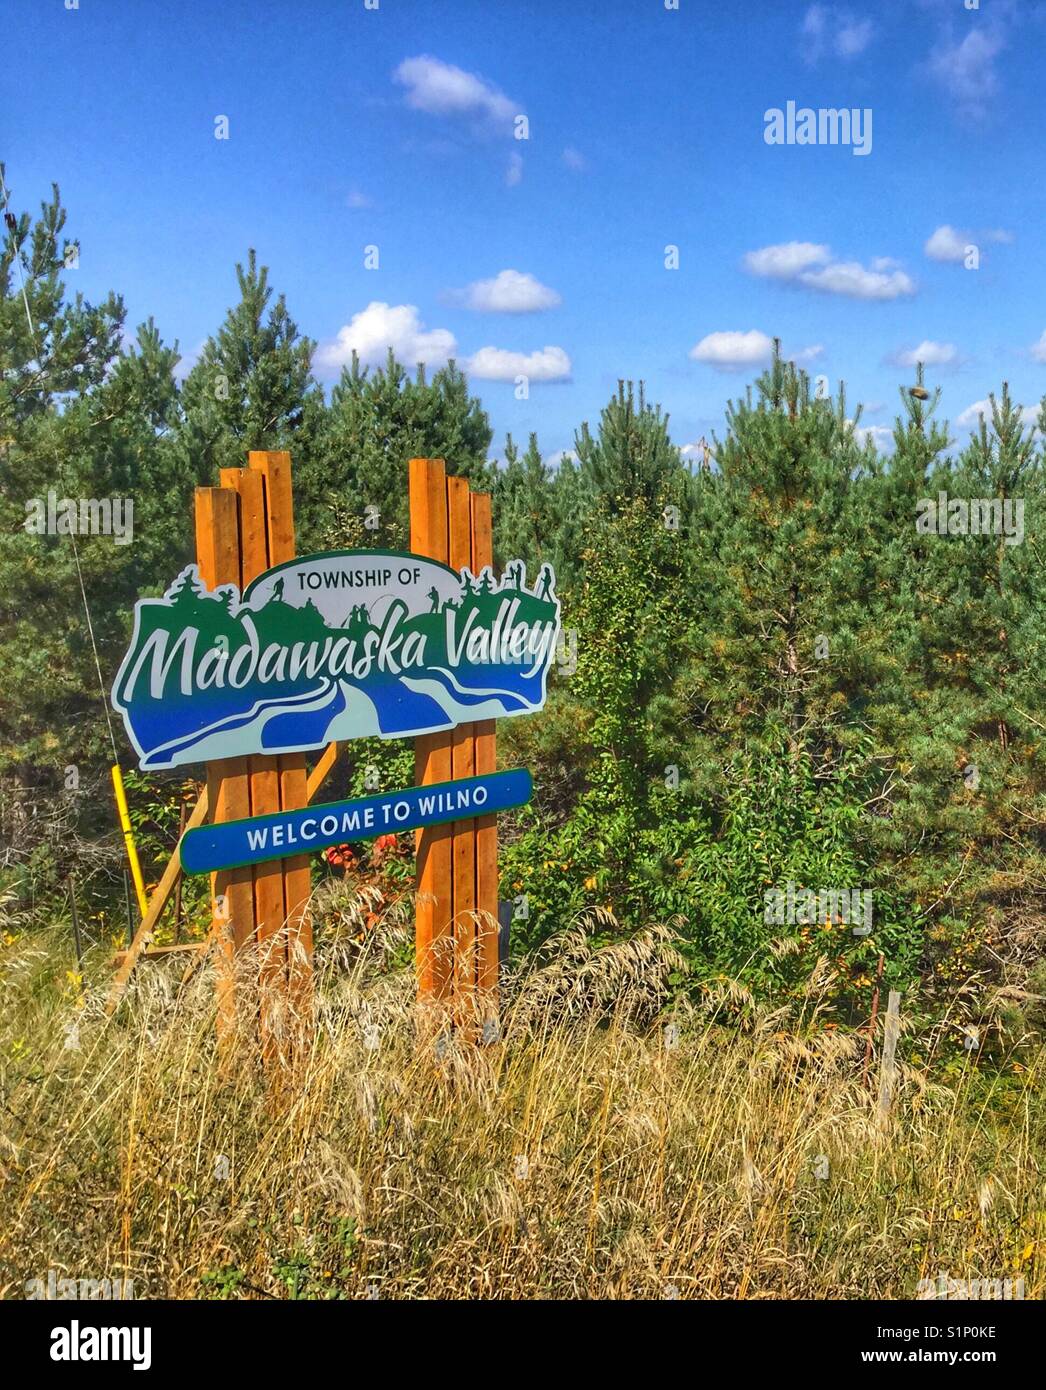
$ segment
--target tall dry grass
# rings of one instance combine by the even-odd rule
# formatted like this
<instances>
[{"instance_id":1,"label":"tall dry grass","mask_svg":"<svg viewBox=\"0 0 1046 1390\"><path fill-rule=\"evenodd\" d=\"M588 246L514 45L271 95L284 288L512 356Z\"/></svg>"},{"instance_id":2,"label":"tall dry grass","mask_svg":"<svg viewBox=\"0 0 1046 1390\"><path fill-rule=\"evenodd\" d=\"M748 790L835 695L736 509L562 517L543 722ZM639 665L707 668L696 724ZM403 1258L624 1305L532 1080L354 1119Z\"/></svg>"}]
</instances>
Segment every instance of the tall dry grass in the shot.
<instances>
[{"instance_id":1,"label":"tall dry grass","mask_svg":"<svg viewBox=\"0 0 1046 1390\"><path fill-rule=\"evenodd\" d=\"M213 981L205 969L180 992L178 967L144 963L118 1016L104 1018L105 962L98 962L94 985L63 974L68 945L46 934L26 934L3 952L0 1009L0 1289L21 1298L30 1278L131 1278L137 1297L626 1298L913 1298L920 1278L1024 1278L1027 1298L1043 1294L1046 1211L1042 1169L1046 1124L1038 1069L990 1082L972 1066L949 1087L905 1066L890 1133L877 1132L874 1090L860 1084L862 1040L822 1027L815 996L804 1019L750 1009L747 1028L723 1022L738 987L709 991L703 1006L670 1004L669 974L682 968L666 930L594 952L577 929L508 981L501 1040L483 1047L419 1041L408 973L389 968L390 924L359 947L332 932L320 955L315 1039L290 1092L278 1105L247 1048L222 1069L216 1064Z\"/></svg>"}]
</instances>

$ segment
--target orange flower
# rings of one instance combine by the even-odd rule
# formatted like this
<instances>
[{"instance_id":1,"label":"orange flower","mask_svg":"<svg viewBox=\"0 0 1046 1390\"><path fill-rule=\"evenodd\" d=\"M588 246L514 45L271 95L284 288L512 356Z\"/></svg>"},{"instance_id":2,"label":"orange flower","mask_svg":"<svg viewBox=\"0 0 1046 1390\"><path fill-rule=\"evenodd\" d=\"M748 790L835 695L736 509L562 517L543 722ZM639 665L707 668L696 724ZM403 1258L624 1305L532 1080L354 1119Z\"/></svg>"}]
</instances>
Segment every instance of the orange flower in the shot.
<instances>
[{"instance_id":1,"label":"orange flower","mask_svg":"<svg viewBox=\"0 0 1046 1390\"><path fill-rule=\"evenodd\" d=\"M324 856L329 864L333 867L347 870L355 866L357 856L349 843L330 847L325 851Z\"/></svg>"}]
</instances>

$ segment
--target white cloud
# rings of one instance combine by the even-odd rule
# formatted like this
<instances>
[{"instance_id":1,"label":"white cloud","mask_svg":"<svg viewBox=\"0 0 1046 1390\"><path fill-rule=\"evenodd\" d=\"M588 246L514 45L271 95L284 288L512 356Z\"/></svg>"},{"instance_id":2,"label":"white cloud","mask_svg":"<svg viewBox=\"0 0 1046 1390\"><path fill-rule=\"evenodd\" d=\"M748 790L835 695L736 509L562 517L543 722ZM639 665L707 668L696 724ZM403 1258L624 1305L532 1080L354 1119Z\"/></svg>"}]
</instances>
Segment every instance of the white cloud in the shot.
<instances>
[{"instance_id":1,"label":"white cloud","mask_svg":"<svg viewBox=\"0 0 1046 1390\"><path fill-rule=\"evenodd\" d=\"M708 449L708 457L714 458L714 453L710 442L703 437L680 447L680 454L683 459L691 459L698 460L703 464L705 460L705 450Z\"/></svg>"},{"instance_id":2,"label":"white cloud","mask_svg":"<svg viewBox=\"0 0 1046 1390\"><path fill-rule=\"evenodd\" d=\"M939 42L930 53L929 72L951 97L961 114L975 118L984 115L990 101L998 89L999 81L996 60L1005 44L998 28L972 27L959 42L954 42L950 37Z\"/></svg>"},{"instance_id":3,"label":"white cloud","mask_svg":"<svg viewBox=\"0 0 1046 1390\"><path fill-rule=\"evenodd\" d=\"M453 291L448 297L452 303L460 303L466 308L479 312L496 312L518 314L538 312L560 306L562 299L558 292L544 285L531 274L505 268L492 278L474 282L461 291Z\"/></svg>"},{"instance_id":4,"label":"white cloud","mask_svg":"<svg viewBox=\"0 0 1046 1390\"><path fill-rule=\"evenodd\" d=\"M854 434L858 444L863 447L870 440L877 450L882 451L893 444L893 431L891 427L879 425L862 426L858 425L854 429ZM853 421L848 421L847 424L853 425Z\"/></svg>"},{"instance_id":5,"label":"white cloud","mask_svg":"<svg viewBox=\"0 0 1046 1390\"><path fill-rule=\"evenodd\" d=\"M936 228L924 246L924 253L932 260L948 263L962 263L965 259L967 247L976 245L980 242L990 242L1004 244L1011 244L1014 238L1012 233L1004 229L991 229L978 233L955 228L948 224L944 224Z\"/></svg>"},{"instance_id":6,"label":"white cloud","mask_svg":"<svg viewBox=\"0 0 1046 1390\"><path fill-rule=\"evenodd\" d=\"M751 273L762 277L786 279L794 278L812 265L819 265L830 260L830 249L828 245L793 241L786 243L768 246L746 254L744 258L744 265Z\"/></svg>"},{"instance_id":7,"label":"white cloud","mask_svg":"<svg viewBox=\"0 0 1046 1390\"><path fill-rule=\"evenodd\" d=\"M485 124L497 129L509 127L520 108L493 84L477 75L428 55L422 55L403 60L393 73L394 80L407 88L406 103L413 109L436 115L470 115L478 118Z\"/></svg>"},{"instance_id":8,"label":"white cloud","mask_svg":"<svg viewBox=\"0 0 1046 1390\"><path fill-rule=\"evenodd\" d=\"M566 146L563 151L561 158L564 165L568 168L575 172L584 172L587 168L587 162L582 154L575 148L571 146Z\"/></svg>"},{"instance_id":9,"label":"white cloud","mask_svg":"<svg viewBox=\"0 0 1046 1390\"><path fill-rule=\"evenodd\" d=\"M870 270L857 262L834 262L818 270L806 271L797 277L800 284L817 291L865 300L891 300L915 293L915 285L908 275L899 269L887 270L883 260L878 260Z\"/></svg>"},{"instance_id":10,"label":"white cloud","mask_svg":"<svg viewBox=\"0 0 1046 1390\"><path fill-rule=\"evenodd\" d=\"M985 398L970 405L957 416L955 423L958 427L967 428L975 428L981 415L990 423L992 416L991 403Z\"/></svg>"},{"instance_id":11,"label":"white cloud","mask_svg":"<svg viewBox=\"0 0 1046 1390\"><path fill-rule=\"evenodd\" d=\"M892 300L915 292L915 284L892 258L877 257L868 268L855 261L845 262L834 260L828 245L795 241L765 247L746 254L742 263L750 273L766 278L772 278L821 292L866 300Z\"/></svg>"},{"instance_id":12,"label":"white cloud","mask_svg":"<svg viewBox=\"0 0 1046 1390\"><path fill-rule=\"evenodd\" d=\"M689 357L723 371L732 371L762 365L771 358L773 350L773 340L759 330L743 331L721 331L708 334L690 350Z\"/></svg>"},{"instance_id":13,"label":"white cloud","mask_svg":"<svg viewBox=\"0 0 1046 1390\"><path fill-rule=\"evenodd\" d=\"M962 358L956 346L951 343L938 342L931 340L924 340L915 347L898 351L889 360L899 366L913 368L920 362L927 366L946 367L955 367L961 364Z\"/></svg>"},{"instance_id":14,"label":"white cloud","mask_svg":"<svg viewBox=\"0 0 1046 1390\"><path fill-rule=\"evenodd\" d=\"M862 53L871 41L873 30L872 21L867 20L844 22L836 34L835 49L838 56L846 59Z\"/></svg>"},{"instance_id":15,"label":"white cloud","mask_svg":"<svg viewBox=\"0 0 1046 1390\"><path fill-rule=\"evenodd\" d=\"M357 210L367 209L373 206L372 199L368 196L357 189L352 189L346 197L346 204L350 209Z\"/></svg>"},{"instance_id":16,"label":"white cloud","mask_svg":"<svg viewBox=\"0 0 1046 1390\"><path fill-rule=\"evenodd\" d=\"M562 348L557 346L548 346L530 353L524 353L487 346L478 350L467 363L468 373L476 379L510 381L519 376L525 376L531 381L562 381L570 378L572 368L570 358Z\"/></svg>"},{"instance_id":17,"label":"white cloud","mask_svg":"<svg viewBox=\"0 0 1046 1390\"><path fill-rule=\"evenodd\" d=\"M747 331L721 331L708 334L689 351L690 358L723 371L737 371L764 365L771 360L773 353L773 339L767 335L755 329ZM783 351L783 356L801 366L811 363L823 354L825 348L820 343L801 348Z\"/></svg>"},{"instance_id":18,"label":"white cloud","mask_svg":"<svg viewBox=\"0 0 1046 1390\"><path fill-rule=\"evenodd\" d=\"M947 224L937 227L925 244L924 253L932 260L951 263L962 262L966 253L966 248L970 243L969 234L958 230Z\"/></svg>"},{"instance_id":19,"label":"white cloud","mask_svg":"<svg viewBox=\"0 0 1046 1390\"><path fill-rule=\"evenodd\" d=\"M419 363L442 366L455 353L457 345L454 335L446 329L425 329L415 305L393 305L373 300L367 307L354 315L350 323L342 327L334 340L320 346L316 354L317 370L337 371L350 361L354 349L365 366L383 364L390 346L401 363L410 368Z\"/></svg>"},{"instance_id":20,"label":"white cloud","mask_svg":"<svg viewBox=\"0 0 1046 1390\"><path fill-rule=\"evenodd\" d=\"M828 13L824 5L814 4L809 7L804 16L802 28L802 33L812 39L820 39L827 30Z\"/></svg>"},{"instance_id":21,"label":"white cloud","mask_svg":"<svg viewBox=\"0 0 1046 1390\"><path fill-rule=\"evenodd\" d=\"M791 353L784 354L800 366L805 366L813 363L824 354L824 346L820 344L814 344Z\"/></svg>"},{"instance_id":22,"label":"white cloud","mask_svg":"<svg viewBox=\"0 0 1046 1390\"><path fill-rule=\"evenodd\" d=\"M1031 355L1036 361L1046 363L1046 331L1045 329L1039 340L1030 349Z\"/></svg>"},{"instance_id":23,"label":"white cloud","mask_svg":"<svg viewBox=\"0 0 1046 1390\"><path fill-rule=\"evenodd\" d=\"M983 416L990 427L992 416L992 409L991 400L983 399L973 403L960 413L956 419L955 423L957 427L974 429L978 427L979 418ZM1039 412L1039 406L1027 406L1021 408L1021 423L1026 427L1030 425L1036 425Z\"/></svg>"},{"instance_id":24,"label":"white cloud","mask_svg":"<svg viewBox=\"0 0 1046 1390\"><path fill-rule=\"evenodd\" d=\"M869 19L856 19L851 13L844 11L830 11L824 4L813 4L806 11L801 29L803 55L808 62L815 63L830 52L839 58L847 59L860 55L871 41L874 26Z\"/></svg>"},{"instance_id":25,"label":"white cloud","mask_svg":"<svg viewBox=\"0 0 1046 1390\"><path fill-rule=\"evenodd\" d=\"M522 181L523 173L523 163L522 156L514 150L509 156L505 177L506 186L515 187Z\"/></svg>"}]
</instances>

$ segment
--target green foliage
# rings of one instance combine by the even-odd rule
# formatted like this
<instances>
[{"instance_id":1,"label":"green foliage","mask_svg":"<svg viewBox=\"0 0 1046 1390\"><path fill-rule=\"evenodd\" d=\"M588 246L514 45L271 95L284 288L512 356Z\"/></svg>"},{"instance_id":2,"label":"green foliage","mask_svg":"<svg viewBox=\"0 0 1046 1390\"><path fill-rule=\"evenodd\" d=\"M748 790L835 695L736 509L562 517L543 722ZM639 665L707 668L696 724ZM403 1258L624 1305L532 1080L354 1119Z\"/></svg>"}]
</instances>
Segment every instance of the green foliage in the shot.
<instances>
[{"instance_id":1,"label":"green foliage","mask_svg":"<svg viewBox=\"0 0 1046 1390\"><path fill-rule=\"evenodd\" d=\"M235 268L241 300L230 310L217 334L207 340L183 384L180 399L180 420L174 443L175 454L185 468L216 486L220 469L244 466L246 452L252 449L287 449L293 451L298 473L307 474L316 467L316 437L325 414L322 391L310 374L314 342L300 335L281 294L273 304L267 267L258 268L255 251L250 249L246 268L240 263ZM298 524L307 528L313 521L307 500Z\"/></svg>"},{"instance_id":2,"label":"green foliage","mask_svg":"<svg viewBox=\"0 0 1046 1390\"><path fill-rule=\"evenodd\" d=\"M510 747L530 752L540 784L563 790L522 814L504 857L506 894L527 904L513 925L516 944L525 950L589 907L607 910L598 932L630 931L651 918L677 922L699 975L730 974L772 996L801 993L814 971L830 981L830 996L846 1018L866 1016L879 952L886 982L904 989L912 1009L952 1009L953 1026L979 1019L1003 1027L1003 1011L984 985L1026 986L1029 966L998 947L1046 929L1035 895L1044 867L1042 527L1044 463L1006 390L967 449L952 459L947 430L933 420L938 396L906 392L892 460L858 444L842 388L834 400L814 397L806 374L778 357L751 393L727 409L728 434L715 447L716 468L687 481L678 535L662 525L663 494L643 495L651 447L628 431L629 401L620 390L603 418L606 436L586 446L597 493L563 608L578 637L578 670L525 739L509 733ZM764 893L789 882L818 890L867 889L874 895L874 930L867 936L764 922ZM998 536L920 536L915 527L918 503L944 489L956 497L1022 497L1026 544L1006 546ZM573 778L561 776L573 722Z\"/></svg>"},{"instance_id":3,"label":"green foliage","mask_svg":"<svg viewBox=\"0 0 1046 1390\"><path fill-rule=\"evenodd\" d=\"M3 867L21 898L62 891L67 866L111 874L118 845L106 780L111 751L102 702L125 646L135 597L161 591L192 554L191 493L256 447L292 451L299 549L408 545L407 466L411 456L445 457L448 470L494 492L495 556L555 565L569 648L576 637L576 671L554 673L549 707L538 718L501 721L501 759L533 768L535 804L502 822L504 894L527 902L513 925L516 949L532 948L581 913L598 938L633 932L655 919L676 923L697 981L731 975L769 996L799 999L815 975L842 1017L866 1016L873 968L950 1027L1038 1028L1033 975L1042 950L1046 807L1046 467L1042 445L1004 384L974 436L960 448L939 416L940 390L904 387L889 458L859 440L844 389L822 399L804 372L780 357L728 411L712 466L690 472L670 436L668 417L625 381L555 466L542 458L536 434L522 453L509 436L501 467L489 463L490 422L457 366L411 376L392 354L379 371L352 359L327 400L312 374L313 351L252 252L237 270L238 300L180 385L177 354L150 319L128 340L118 295L94 305L67 289L66 215L56 190L36 219L11 211L0 253L0 662L15 698L0 703L0 777ZM876 910L873 933L764 920L765 893L788 882L811 889L872 891ZM135 536L35 534L24 525L31 506L52 491L60 497L133 500ZM1024 539L916 529L923 503L940 495L1021 502ZM329 782L329 798L413 783L411 747L367 739ZM148 860L158 864L177 831L177 784L132 779L132 807ZM70 797L64 783L72 767L83 790Z\"/></svg>"},{"instance_id":4,"label":"green foliage","mask_svg":"<svg viewBox=\"0 0 1046 1390\"><path fill-rule=\"evenodd\" d=\"M195 478L181 470L169 451L169 434L177 412L176 349L165 346L153 322L140 326L135 342L121 342L125 310L114 294L97 307L67 293L65 215L56 188L35 222L21 213L6 221L0 267L0 659L7 689L18 696L0 701L0 777L31 814L4 819L5 859L24 868L29 891L62 890L64 874L74 866L82 877L105 867L112 857L95 847L112 831L113 815L106 774L111 757L102 692L126 643L135 598L155 586L188 556L191 538L187 522ZM133 519L133 539L98 533L51 534L37 529L52 502L55 512L69 498L79 519L81 503L119 501L124 522Z\"/></svg>"},{"instance_id":5,"label":"green foliage","mask_svg":"<svg viewBox=\"0 0 1046 1390\"><path fill-rule=\"evenodd\" d=\"M372 371L362 366L355 352L333 390L323 439L324 465L316 484L326 498L337 499L349 516L361 517L367 507L373 508L376 527L366 532L365 544L396 549L409 549L408 462L411 457L445 458L449 473L467 478L477 490L489 490L493 480L486 456L493 434L479 400L469 395L467 379L453 362L433 375L431 383L422 364L412 380L390 350L385 368Z\"/></svg>"},{"instance_id":6,"label":"green foliage","mask_svg":"<svg viewBox=\"0 0 1046 1390\"><path fill-rule=\"evenodd\" d=\"M727 974L772 997L801 999L815 970L823 991L849 1019L859 1017L881 952L888 958L883 978L893 987L910 988L917 979L921 947L919 915L879 881L862 845L859 824L860 790L852 768L843 768L829 780L818 778L808 757L794 758L783 750L775 754L745 752L724 768L721 784L713 797L682 794L662 785L651 791L642 821L623 804L606 812L601 793L584 794L574 813L553 835L533 811L524 818L525 830L506 852L505 871L515 898L525 895L527 916L515 923L518 946L531 949L562 923L595 904L617 918L600 929L607 940L652 918L677 926L698 983ZM868 936L854 933L855 920L768 922L767 892L790 883L798 890L859 889L873 893L874 931Z\"/></svg>"}]
</instances>

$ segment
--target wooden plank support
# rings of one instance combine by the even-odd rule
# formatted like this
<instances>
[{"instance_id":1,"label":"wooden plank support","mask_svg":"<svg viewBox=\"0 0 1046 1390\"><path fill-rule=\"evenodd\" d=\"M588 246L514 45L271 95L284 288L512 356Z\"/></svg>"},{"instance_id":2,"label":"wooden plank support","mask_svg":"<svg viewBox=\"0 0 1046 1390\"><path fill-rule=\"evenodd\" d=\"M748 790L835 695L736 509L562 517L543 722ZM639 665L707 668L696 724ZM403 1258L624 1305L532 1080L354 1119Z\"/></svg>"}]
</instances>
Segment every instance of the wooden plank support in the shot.
<instances>
[{"instance_id":1,"label":"wooden plank support","mask_svg":"<svg viewBox=\"0 0 1046 1390\"><path fill-rule=\"evenodd\" d=\"M279 860L253 866L251 873L255 915L255 939L258 950L261 1020L264 1053L268 1060L273 1056L271 1012L276 1000L285 990L287 971L286 911L282 865ZM241 571L240 586L241 594L252 580L268 568L268 530L265 506L265 485L262 473L246 469L223 469L221 473L221 485L236 490L239 498L239 536ZM279 766L276 757L253 755L247 760L251 817L280 811Z\"/></svg>"},{"instance_id":2,"label":"wooden plank support","mask_svg":"<svg viewBox=\"0 0 1046 1390\"><path fill-rule=\"evenodd\" d=\"M298 855L280 861L282 868L287 944L287 967L291 1007L303 1023L312 1018L312 962L313 940L309 903L311 895L311 862L308 855ZM249 468L262 476L264 488L268 565L272 567L296 557L290 454L284 451L250 451L248 458ZM279 756L279 810L301 809L308 804L306 762L303 753Z\"/></svg>"},{"instance_id":3,"label":"wooden plank support","mask_svg":"<svg viewBox=\"0 0 1046 1390\"><path fill-rule=\"evenodd\" d=\"M193 941L176 943L164 946L152 946L142 951L140 959L155 959L164 958L174 954L191 954L202 952L207 946L207 941ZM126 949L116 953L113 959L114 965L119 966L123 964L128 953Z\"/></svg>"},{"instance_id":4,"label":"wooden plank support","mask_svg":"<svg viewBox=\"0 0 1046 1390\"><path fill-rule=\"evenodd\" d=\"M497 817L491 814L475 821L476 845L477 980L478 1000L485 1036L489 1036L497 1021L499 960L499 931L498 902L499 890ZM491 495L472 493L471 500L472 572L478 575L484 567L493 566ZM475 774L484 775L496 772L496 721L479 721L472 726L475 733Z\"/></svg>"},{"instance_id":5,"label":"wooden plank support","mask_svg":"<svg viewBox=\"0 0 1046 1390\"><path fill-rule=\"evenodd\" d=\"M896 1054L900 1031L900 992L891 989L888 995L888 1002L884 1022L882 1052L880 1062L880 1083L876 1119L878 1131L883 1135L888 1134L895 1093L897 1076Z\"/></svg>"},{"instance_id":6,"label":"wooden plank support","mask_svg":"<svg viewBox=\"0 0 1046 1390\"><path fill-rule=\"evenodd\" d=\"M344 745L333 741L325 750L313 769L308 773L307 782L307 801L311 804L320 788L333 768L342 750Z\"/></svg>"},{"instance_id":7,"label":"wooden plank support","mask_svg":"<svg viewBox=\"0 0 1046 1390\"><path fill-rule=\"evenodd\" d=\"M465 1035L473 1035L477 1026L476 995L476 858L475 818L452 823L453 965L454 1018L456 1028ZM449 476L446 480L448 520L448 562L453 569L472 568L470 488L466 479ZM464 724L455 728L451 735L452 778L472 777L475 772L475 724Z\"/></svg>"},{"instance_id":8,"label":"wooden plank support","mask_svg":"<svg viewBox=\"0 0 1046 1390\"><path fill-rule=\"evenodd\" d=\"M182 877L179 854L176 846L150 899L147 913L128 948L117 953L115 959L119 968L111 987L106 1006L107 1014L113 1012L139 959L155 954L149 950L158 924L163 912ZM332 742L325 750L314 768L308 773L307 784L308 803L312 802L344 750L344 745ZM206 822L208 811L208 793L205 785L184 827L184 831L196 828ZM206 943L191 943L198 946Z\"/></svg>"},{"instance_id":9,"label":"wooden plank support","mask_svg":"<svg viewBox=\"0 0 1046 1390\"><path fill-rule=\"evenodd\" d=\"M234 951L255 937L253 882L250 867L222 870L212 875L212 927L221 947L218 990L219 1031L227 1030L234 1024L235 1000ZM239 499L233 488L196 488L196 547L200 577L210 591L222 584L240 584ZM248 760L242 757L216 760L207 764L207 780L211 820L220 821L247 818L250 813L250 798Z\"/></svg>"},{"instance_id":10,"label":"wooden plank support","mask_svg":"<svg viewBox=\"0 0 1046 1390\"><path fill-rule=\"evenodd\" d=\"M150 900L147 912L126 951L122 953L122 960L111 985L106 1004L106 1013L112 1015L140 956L151 945L156 928L163 911L181 876L181 868L176 849L168 863ZM186 830L196 828L206 820L209 805L207 789L205 787L186 825Z\"/></svg>"},{"instance_id":11,"label":"wooden plank support","mask_svg":"<svg viewBox=\"0 0 1046 1390\"><path fill-rule=\"evenodd\" d=\"M449 1001L452 981L452 858L453 836L450 826L434 826L416 830L416 964L419 1001ZM444 460L415 458L409 461L411 551L441 562L448 563L448 526L446 476ZM420 736L415 741L415 783L422 786L451 779L453 741L449 731Z\"/></svg>"}]
</instances>

